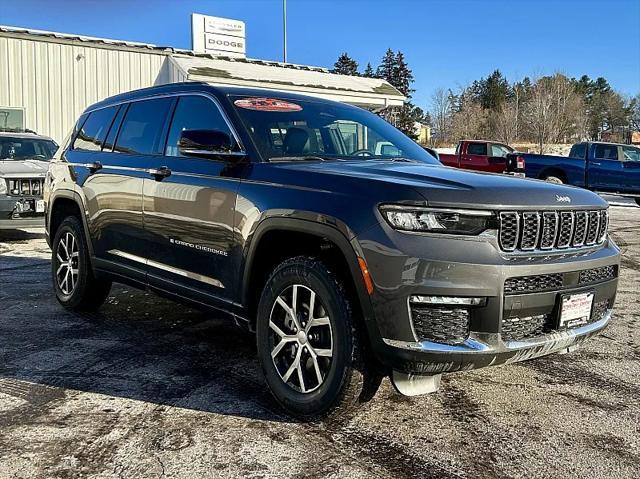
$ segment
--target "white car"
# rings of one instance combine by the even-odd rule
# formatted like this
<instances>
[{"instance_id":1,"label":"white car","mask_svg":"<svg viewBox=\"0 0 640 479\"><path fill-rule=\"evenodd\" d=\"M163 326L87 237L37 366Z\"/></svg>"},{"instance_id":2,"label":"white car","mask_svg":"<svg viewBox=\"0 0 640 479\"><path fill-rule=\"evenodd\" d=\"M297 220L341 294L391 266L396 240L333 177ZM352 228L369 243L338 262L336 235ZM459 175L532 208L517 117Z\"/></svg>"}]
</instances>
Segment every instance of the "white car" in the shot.
<instances>
[{"instance_id":1,"label":"white car","mask_svg":"<svg viewBox=\"0 0 640 479\"><path fill-rule=\"evenodd\" d=\"M36 134L29 130L0 130L0 229L16 229L30 227L44 227L44 212L43 187L50 160L59 146L50 138Z\"/></svg>"}]
</instances>

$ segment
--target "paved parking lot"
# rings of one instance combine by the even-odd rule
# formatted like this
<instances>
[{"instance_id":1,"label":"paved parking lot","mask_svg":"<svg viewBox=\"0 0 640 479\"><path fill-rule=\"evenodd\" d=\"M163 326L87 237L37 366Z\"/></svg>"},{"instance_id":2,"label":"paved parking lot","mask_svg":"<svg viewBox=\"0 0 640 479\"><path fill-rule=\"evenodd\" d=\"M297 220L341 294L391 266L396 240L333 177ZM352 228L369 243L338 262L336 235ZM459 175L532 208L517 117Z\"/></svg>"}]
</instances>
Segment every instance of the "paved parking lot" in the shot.
<instances>
[{"instance_id":1,"label":"paved parking lot","mask_svg":"<svg viewBox=\"0 0 640 479\"><path fill-rule=\"evenodd\" d=\"M0 478L293 477L481 478L536 477L634 478L640 475L640 208L613 206L611 233L624 252L620 290L611 327L575 353L490 369L459 373L444 378L440 393L408 400L395 394L386 380L373 402L347 425L326 427L296 423L281 413L269 396L259 376L252 337L220 321L158 297L116 285L106 305L97 315L78 315L65 312L53 299L49 276L49 251L41 232L0 233Z\"/></svg>"}]
</instances>

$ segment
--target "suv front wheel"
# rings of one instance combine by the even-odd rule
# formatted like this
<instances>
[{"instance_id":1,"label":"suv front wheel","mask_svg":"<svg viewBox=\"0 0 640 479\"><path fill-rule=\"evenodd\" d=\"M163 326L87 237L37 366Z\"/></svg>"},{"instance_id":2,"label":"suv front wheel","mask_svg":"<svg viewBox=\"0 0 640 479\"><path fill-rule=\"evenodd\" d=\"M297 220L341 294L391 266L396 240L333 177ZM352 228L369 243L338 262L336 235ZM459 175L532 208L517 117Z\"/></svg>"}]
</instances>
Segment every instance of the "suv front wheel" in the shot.
<instances>
[{"instance_id":1,"label":"suv front wheel","mask_svg":"<svg viewBox=\"0 0 640 479\"><path fill-rule=\"evenodd\" d=\"M295 257L282 262L270 276L263 291L259 305L256 329L258 355L267 384L277 401L291 414L303 420L318 420L329 416L333 419L346 416L354 410L354 406L371 398L380 384L380 376L367 366L359 339L361 332L357 331L350 302L341 284L322 262L309 257Z\"/></svg>"},{"instance_id":2,"label":"suv front wheel","mask_svg":"<svg viewBox=\"0 0 640 479\"><path fill-rule=\"evenodd\" d=\"M53 284L57 299L61 305L70 310L77 311L92 311L98 309L108 296L111 286L111 282L103 279L99 279L94 276L90 263L90 258L82 224L76 216L66 217L56 232L52 245L52 274Z\"/></svg>"}]
</instances>

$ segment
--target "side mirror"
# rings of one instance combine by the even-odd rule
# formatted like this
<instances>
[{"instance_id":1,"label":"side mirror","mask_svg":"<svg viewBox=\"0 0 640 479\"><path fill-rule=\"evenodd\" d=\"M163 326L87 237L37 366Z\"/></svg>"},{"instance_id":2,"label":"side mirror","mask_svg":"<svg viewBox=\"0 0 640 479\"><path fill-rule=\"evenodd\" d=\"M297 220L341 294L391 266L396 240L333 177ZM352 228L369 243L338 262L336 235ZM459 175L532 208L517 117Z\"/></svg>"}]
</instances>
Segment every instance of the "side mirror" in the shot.
<instances>
[{"instance_id":1,"label":"side mirror","mask_svg":"<svg viewBox=\"0 0 640 479\"><path fill-rule=\"evenodd\" d=\"M239 158L244 157L244 153L238 151L230 135L220 130L182 130L178 143L178 149L181 154L187 156L207 157L211 158L216 157L232 157Z\"/></svg>"}]
</instances>

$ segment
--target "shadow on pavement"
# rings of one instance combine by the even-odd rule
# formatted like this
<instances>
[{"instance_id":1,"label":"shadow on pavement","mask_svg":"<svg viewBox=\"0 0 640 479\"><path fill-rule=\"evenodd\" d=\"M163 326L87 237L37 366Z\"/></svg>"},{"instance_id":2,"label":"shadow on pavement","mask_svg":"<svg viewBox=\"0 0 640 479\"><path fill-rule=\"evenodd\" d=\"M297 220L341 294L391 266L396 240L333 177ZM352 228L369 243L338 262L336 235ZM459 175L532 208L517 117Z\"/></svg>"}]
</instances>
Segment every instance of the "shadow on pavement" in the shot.
<instances>
[{"instance_id":1,"label":"shadow on pavement","mask_svg":"<svg viewBox=\"0 0 640 479\"><path fill-rule=\"evenodd\" d=\"M45 239L45 232L43 228L39 229L17 230L0 230L0 243L7 242L18 241L22 241L36 239Z\"/></svg>"},{"instance_id":2,"label":"shadow on pavement","mask_svg":"<svg viewBox=\"0 0 640 479\"><path fill-rule=\"evenodd\" d=\"M72 390L91 392L115 398L123 398L220 414L283 422L293 421L279 411L259 374L253 336L225 321L149 293L114 284L111 296L97 313L77 314L66 311L55 300L50 283L49 261L31 257L12 257L12 266L0 268L0 296L3 306L0 312L0 392L11 393L10 383L32 390L23 399L37 401L43 385L64 389L62 396L54 394L56 402L73 395ZM0 427L8 420L21 420L0 414Z\"/></svg>"}]
</instances>

